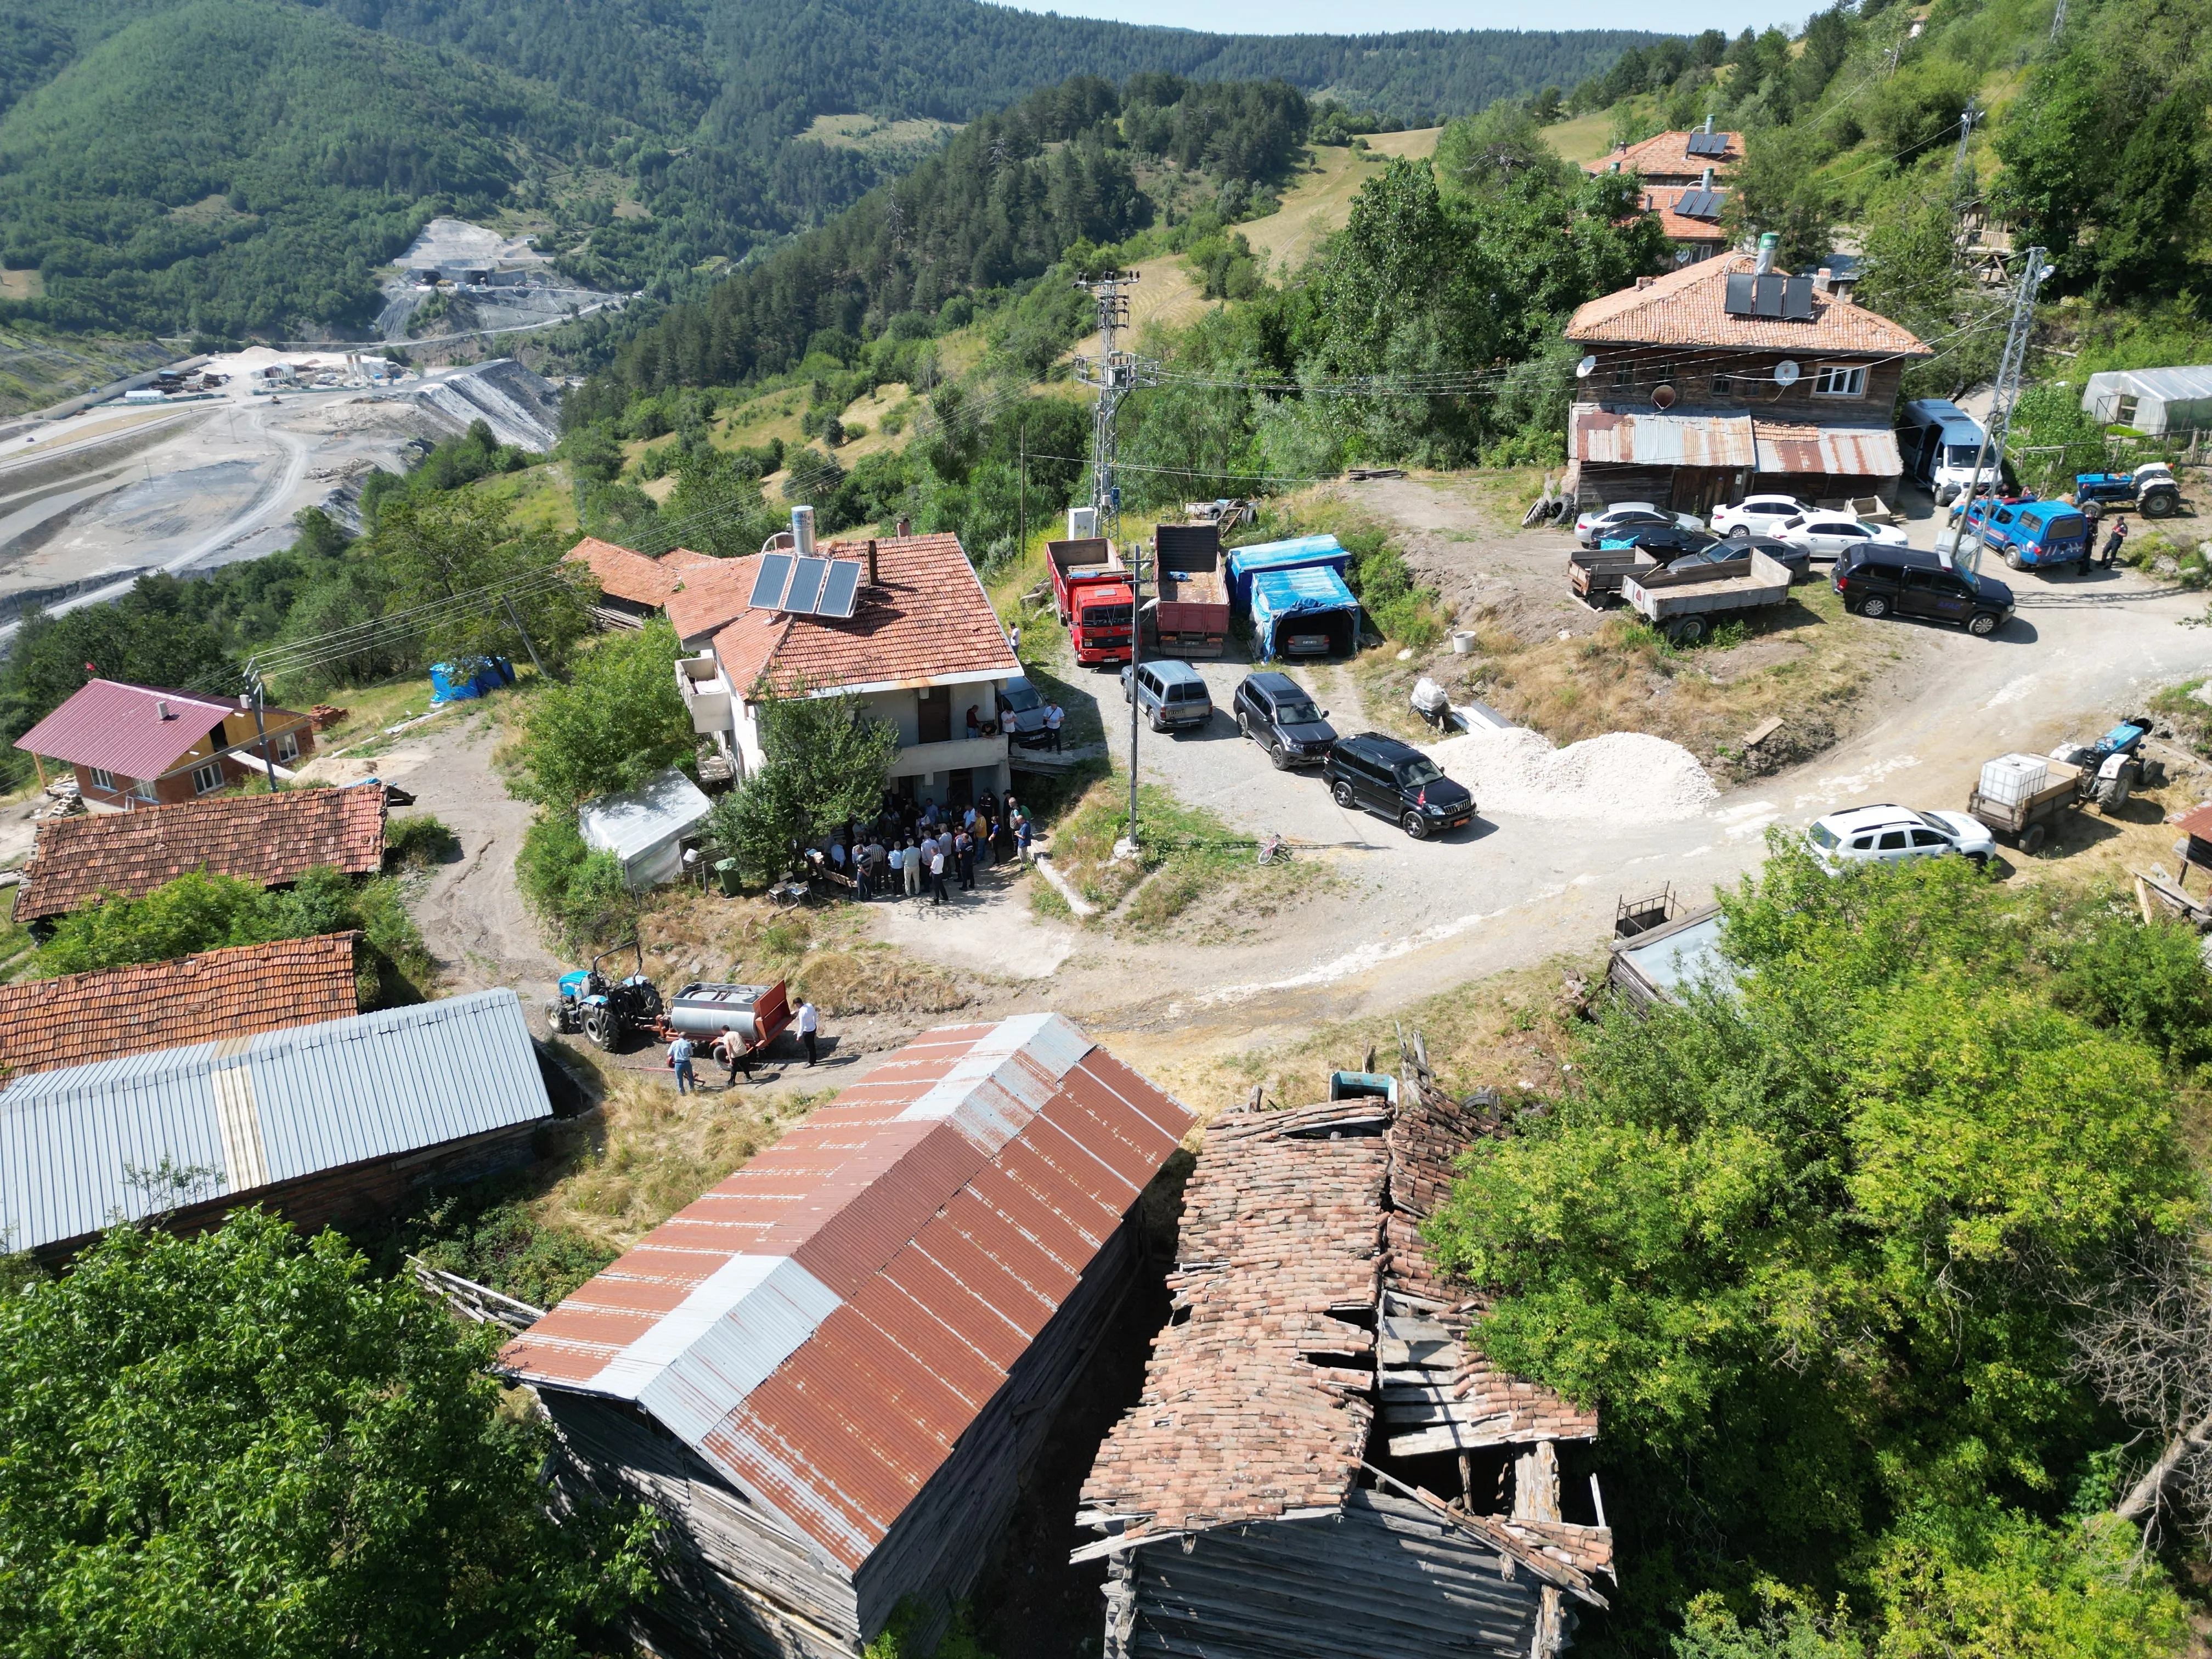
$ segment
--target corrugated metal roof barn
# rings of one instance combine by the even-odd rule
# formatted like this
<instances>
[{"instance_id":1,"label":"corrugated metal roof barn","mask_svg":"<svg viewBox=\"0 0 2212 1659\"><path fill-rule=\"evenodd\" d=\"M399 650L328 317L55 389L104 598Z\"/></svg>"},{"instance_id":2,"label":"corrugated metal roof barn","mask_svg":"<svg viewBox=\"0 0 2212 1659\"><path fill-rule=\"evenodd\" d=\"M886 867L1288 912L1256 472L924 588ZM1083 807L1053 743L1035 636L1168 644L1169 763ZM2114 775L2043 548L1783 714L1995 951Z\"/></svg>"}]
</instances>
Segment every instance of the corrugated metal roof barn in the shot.
<instances>
[{"instance_id":1,"label":"corrugated metal roof barn","mask_svg":"<svg viewBox=\"0 0 2212 1659\"><path fill-rule=\"evenodd\" d=\"M657 1650L853 1655L878 1633L902 1598L916 1595L939 1619L975 1577L1058 1400L1133 1276L1132 1208L1193 1122L1187 1111L1054 1014L927 1032L647 1238L507 1348L506 1364L538 1388L579 1472L598 1487L658 1502L678 1524L667 1595L647 1616Z\"/></svg>"},{"instance_id":2,"label":"corrugated metal roof barn","mask_svg":"<svg viewBox=\"0 0 2212 1659\"><path fill-rule=\"evenodd\" d=\"M113 1223L182 1209L181 1219L259 1199L310 1227L335 1216L372 1210L438 1166L436 1150L526 1151L529 1133L553 1114L518 997L501 989L273 1032L158 1050L18 1078L0 1091L0 1234L11 1249L65 1250Z\"/></svg>"}]
</instances>

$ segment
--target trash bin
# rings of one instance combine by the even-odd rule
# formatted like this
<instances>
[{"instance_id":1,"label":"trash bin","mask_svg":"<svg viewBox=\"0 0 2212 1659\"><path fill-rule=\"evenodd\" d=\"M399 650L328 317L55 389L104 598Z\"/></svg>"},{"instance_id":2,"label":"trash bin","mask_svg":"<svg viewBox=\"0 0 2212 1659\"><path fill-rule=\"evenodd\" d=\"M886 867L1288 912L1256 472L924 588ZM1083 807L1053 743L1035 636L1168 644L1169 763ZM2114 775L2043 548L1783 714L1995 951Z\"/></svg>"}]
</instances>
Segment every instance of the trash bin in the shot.
<instances>
[{"instance_id":1,"label":"trash bin","mask_svg":"<svg viewBox=\"0 0 2212 1659\"><path fill-rule=\"evenodd\" d=\"M723 859L715 862L713 869L722 896L733 897L738 896L739 887L737 860L733 859Z\"/></svg>"}]
</instances>

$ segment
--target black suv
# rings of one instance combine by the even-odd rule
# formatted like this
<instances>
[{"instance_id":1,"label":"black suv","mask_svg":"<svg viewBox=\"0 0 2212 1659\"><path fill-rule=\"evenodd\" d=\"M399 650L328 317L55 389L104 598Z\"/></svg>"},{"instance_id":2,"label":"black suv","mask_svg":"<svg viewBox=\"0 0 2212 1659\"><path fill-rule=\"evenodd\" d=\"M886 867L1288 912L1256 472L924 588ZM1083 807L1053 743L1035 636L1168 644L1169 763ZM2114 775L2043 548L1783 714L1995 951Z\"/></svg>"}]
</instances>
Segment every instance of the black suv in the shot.
<instances>
[{"instance_id":1,"label":"black suv","mask_svg":"<svg viewBox=\"0 0 2212 1659\"><path fill-rule=\"evenodd\" d=\"M2014 611L2014 599L2008 586L1990 576L1975 576L1947 564L1933 552L1892 544L1872 544L1845 550L1837 560L1831 580L1847 609L1874 618L1894 615L1954 623L1980 638L1993 635Z\"/></svg>"},{"instance_id":2,"label":"black suv","mask_svg":"<svg viewBox=\"0 0 2212 1659\"><path fill-rule=\"evenodd\" d=\"M1341 808L1360 807L1395 819L1412 839L1419 840L1462 826L1474 817L1477 806L1468 789L1443 775L1429 757L1406 743L1371 732L1334 742L1322 765L1334 799Z\"/></svg>"},{"instance_id":3,"label":"black suv","mask_svg":"<svg viewBox=\"0 0 2212 1659\"><path fill-rule=\"evenodd\" d=\"M1326 721L1327 710L1317 710L1307 691L1286 674L1269 672L1249 675L1237 687L1231 708L1242 733L1266 749L1274 766L1282 769L1322 762L1337 735Z\"/></svg>"}]
</instances>

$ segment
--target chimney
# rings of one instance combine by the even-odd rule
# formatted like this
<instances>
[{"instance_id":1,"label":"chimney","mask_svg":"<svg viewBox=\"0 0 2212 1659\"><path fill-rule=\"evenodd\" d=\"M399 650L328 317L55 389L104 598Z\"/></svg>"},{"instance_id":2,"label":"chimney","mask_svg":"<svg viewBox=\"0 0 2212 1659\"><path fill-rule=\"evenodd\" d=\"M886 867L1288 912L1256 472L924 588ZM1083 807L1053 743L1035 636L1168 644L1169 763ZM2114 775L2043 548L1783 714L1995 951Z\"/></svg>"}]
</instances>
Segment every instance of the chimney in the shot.
<instances>
[{"instance_id":1,"label":"chimney","mask_svg":"<svg viewBox=\"0 0 2212 1659\"><path fill-rule=\"evenodd\" d=\"M898 520L896 526L896 538L903 540L909 538L911 534L911 519L902 514Z\"/></svg>"},{"instance_id":2,"label":"chimney","mask_svg":"<svg viewBox=\"0 0 2212 1659\"><path fill-rule=\"evenodd\" d=\"M166 700L157 700L155 707L159 719L163 721L170 721L177 717Z\"/></svg>"},{"instance_id":3,"label":"chimney","mask_svg":"<svg viewBox=\"0 0 2212 1659\"><path fill-rule=\"evenodd\" d=\"M1703 131L1710 136L1713 129L1713 118L1710 110L1703 124Z\"/></svg>"},{"instance_id":4,"label":"chimney","mask_svg":"<svg viewBox=\"0 0 2212 1659\"><path fill-rule=\"evenodd\" d=\"M1814 292L1826 294L1832 292L1833 274L1832 268L1825 266L1819 269L1814 280Z\"/></svg>"},{"instance_id":5,"label":"chimney","mask_svg":"<svg viewBox=\"0 0 2212 1659\"><path fill-rule=\"evenodd\" d=\"M1713 167L1708 167L1703 170L1700 189L1709 192L1713 190L1715 175Z\"/></svg>"},{"instance_id":6,"label":"chimney","mask_svg":"<svg viewBox=\"0 0 2212 1659\"><path fill-rule=\"evenodd\" d=\"M814 510L811 505L798 505L791 509L791 521L794 555L800 558L816 557Z\"/></svg>"},{"instance_id":7,"label":"chimney","mask_svg":"<svg viewBox=\"0 0 2212 1659\"><path fill-rule=\"evenodd\" d=\"M1755 273L1764 275L1772 272L1778 239L1777 234L1768 233L1760 236L1754 266Z\"/></svg>"},{"instance_id":8,"label":"chimney","mask_svg":"<svg viewBox=\"0 0 2212 1659\"><path fill-rule=\"evenodd\" d=\"M1620 170L1620 162L1615 160L1610 164L1609 172L1617 174Z\"/></svg>"},{"instance_id":9,"label":"chimney","mask_svg":"<svg viewBox=\"0 0 2212 1659\"><path fill-rule=\"evenodd\" d=\"M866 580L872 588L879 586L877 538L869 538L866 544Z\"/></svg>"},{"instance_id":10,"label":"chimney","mask_svg":"<svg viewBox=\"0 0 2212 1659\"><path fill-rule=\"evenodd\" d=\"M1647 289L1656 283L1656 276L1640 276L1636 280L1636 285L1638 289Z\"/></svg>"}]
</instances>

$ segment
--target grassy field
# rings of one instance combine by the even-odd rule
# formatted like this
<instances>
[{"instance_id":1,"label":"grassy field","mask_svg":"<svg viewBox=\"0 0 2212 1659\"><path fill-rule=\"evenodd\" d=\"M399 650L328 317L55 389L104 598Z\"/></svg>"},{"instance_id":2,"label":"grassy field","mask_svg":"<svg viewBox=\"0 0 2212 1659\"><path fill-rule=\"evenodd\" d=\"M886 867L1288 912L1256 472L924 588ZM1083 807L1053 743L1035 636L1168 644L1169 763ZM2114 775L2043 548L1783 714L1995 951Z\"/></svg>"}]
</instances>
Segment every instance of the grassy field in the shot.
<instances>
[{"instance_id":1,"label":"grassy field","mask_svg":"<svg viewBox=\"0 0 2212 1659\"><path fill-rule=\"evenodd\" d=\"M1237 226L1255 251L1267 256L1269 275L1278 279L1308 257L1319 241L1346 222L1351 201L1368 177L1380 171L1386 159L1393 155L1419 157L1433 155L1441 128L1370 136L1367 150L1319 145L1308 151L1307 168L1283 195L1281 207L1273 215Z\"/></svg>"},{"instance_id":2,"label":"grassy field","mask_svg":"<svg viewBox=\"0 0 2212 1659\"><path fill-rule=\"evenodd\" d=\"M1585 162L1596 160L1610 152L1613 115L1608 110L1580 117L1546 128L1543 137L1559 155L1569 161Z\"/></svg>"}]
</instances>

